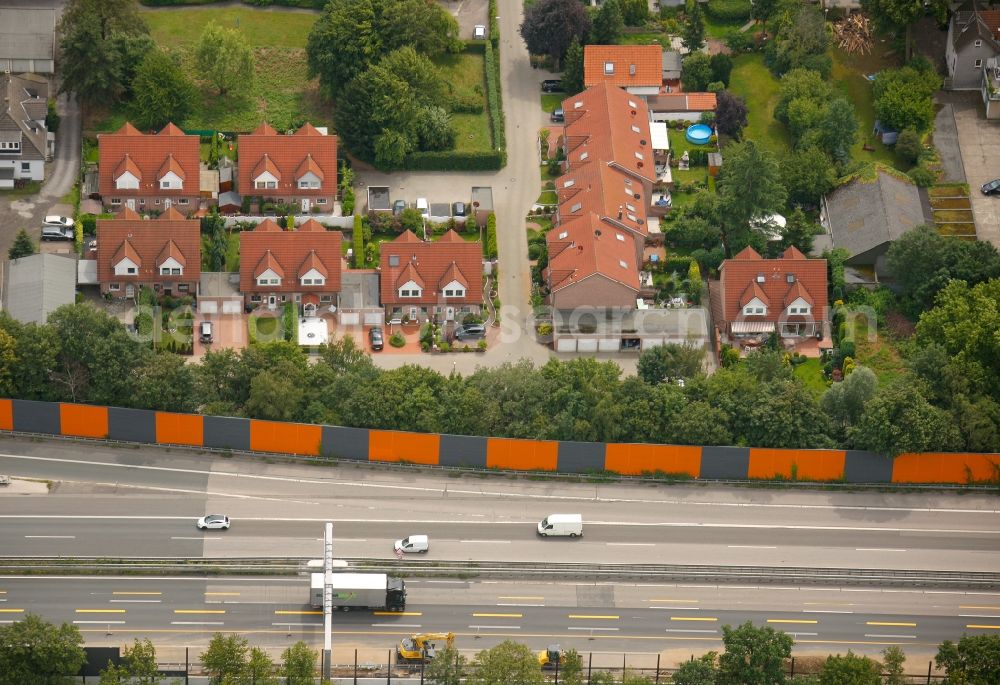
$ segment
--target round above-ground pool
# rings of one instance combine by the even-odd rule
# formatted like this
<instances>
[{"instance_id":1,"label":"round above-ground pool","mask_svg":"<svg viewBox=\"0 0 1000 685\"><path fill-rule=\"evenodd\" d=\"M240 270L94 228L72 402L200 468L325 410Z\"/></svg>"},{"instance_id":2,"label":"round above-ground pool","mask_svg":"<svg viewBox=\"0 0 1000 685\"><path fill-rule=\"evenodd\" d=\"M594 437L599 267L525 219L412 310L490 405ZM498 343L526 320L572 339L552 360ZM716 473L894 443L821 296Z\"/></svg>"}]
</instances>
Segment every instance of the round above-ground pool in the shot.
<instances>
[{"instance_id":1,"label":"round above-ground pool","mask_svg":"<svg viewBox=\"0 0 1000 685\"><path fill-rule=\"evenodd\" d=\"M693 144L707 144L710 138L713 134L712 128L704 124L695 124L688 127L685 134L686 139Z\"/></svg>"}]
</instances>

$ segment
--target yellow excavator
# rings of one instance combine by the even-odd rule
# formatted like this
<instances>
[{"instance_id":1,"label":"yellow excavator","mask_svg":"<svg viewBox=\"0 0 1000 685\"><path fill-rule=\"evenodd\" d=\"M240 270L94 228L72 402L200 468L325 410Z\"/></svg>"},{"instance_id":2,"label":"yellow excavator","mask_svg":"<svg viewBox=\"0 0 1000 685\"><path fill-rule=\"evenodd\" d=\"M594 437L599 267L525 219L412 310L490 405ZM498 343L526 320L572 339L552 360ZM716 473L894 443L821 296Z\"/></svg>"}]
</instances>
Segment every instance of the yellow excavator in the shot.
<instances>
[{"instance_id":1,"label":"yellow excavator","mask_svg":"<svg viewBox=\"0 0 1000 685\"><path fill-rule=\"evenodd\" d=\"M432 633L416 634L402 640L397 649L397 657L398 661L421 662L428 662L436 656L437 648L435 640L444 640L449 648L453 646L455 635L450 633Z\"/></svg>"},{"instance_id":2,"label":"yellow excavator","mask_svg":"<svg viewBox=\"0 0 1000 685\"><path fill-rule=\"evenodd\" d=\"M538 652L538 660L539 664L542 669L554 669L561 661L561 651L559 645L549 645L547 649Z\"/></svg>"}]
</instances>

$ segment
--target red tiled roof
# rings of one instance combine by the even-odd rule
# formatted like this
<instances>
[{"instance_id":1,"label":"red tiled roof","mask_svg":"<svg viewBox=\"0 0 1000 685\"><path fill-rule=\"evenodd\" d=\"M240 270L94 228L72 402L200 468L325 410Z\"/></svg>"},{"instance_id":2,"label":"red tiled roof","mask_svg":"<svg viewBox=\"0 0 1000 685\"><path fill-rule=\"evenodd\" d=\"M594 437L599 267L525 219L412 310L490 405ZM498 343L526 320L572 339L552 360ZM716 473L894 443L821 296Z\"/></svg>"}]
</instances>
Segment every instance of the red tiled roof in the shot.
<instances>
[{"instance_id":1,"label":"red tiled roof","mask_svg":"<svg viewBox=\"0 0 1000 685\"><path fill-rule=\"evenodd\" d=\"M328 293L339 292L341 288L342 261L341 248L342 235L340 231L328 231L315 221L309 220L296 230L290 231L281 230L271 219L263 220L253 231L245 231L240 234L240 290L245 293L252 292L319 292ZM301 274L298 268L314 258L322 268L316 268L325 274L326 282L321 286L303 286L299 280ZM282 284L275 286L258 286L255 279L269 267L281 276Z\"/></svg>"},{"instance_id":2,"label":"red tiled roof","mask_svg":"<svg viewBox=\"0 0 1000 685\"><path fill-rule=\"evenodd\" d=\"M625 88L630 87L659 87L662 83L662 47L658 45L585 45L584 50L584 85L588 87L604 82ZM607 63L613 64L613 73L607 74L605 67Z\"/></svg>"},{"instance_id":3,"label":"red tiled roof","mask_svg":"<svg viewBox=\"0 0 1000 685\"><path fill-rule=\"evenodd\" d=\"M546 235L549 254L548 270L554 306L558 307L558 291L577 284L597 274L637 292L640 286L636 251L634 238L625 231L615 229L605 224L597 214L591 212L568 221L550 230ZM593 302L594 306L605 306L599 302Z\"/></svg>"},{"instance_id":4,"label":"red tiled roof","mask_svg":"<svg viewBox=\"0 0 1000 685\"><path fill-rule=\"evenodd\" d=\"M137 180L141 180L141 172L138 167L128 154L126 154L114 172L114 179L118 179L127 172L132 174Z\"/></svg>"},{"instance_id":5,"label":"red tiled roof","mask_svg":"<svg viewBox=\"0 0 1000 685\"><path fill-rule=\"evenodd\" d=\"M602 162L594 161L575 166L557 180L556 185L559 204L559 220L564 221L592 212L598 214L604 221L643 236L648 234L646 207L649 202L641 183L619 169Z\"/></svg>"},{"instance_id":6,"label":"red tiled roof","mask_svg":"<svg viewBox=\"0 0 1000 685\"><path fill-rule=\"evenodd\" d=\"M690 112L713 111L717 108L717 98L715 93L699 92L691 92L689 93L682 93L662 94L650 97L648 104L650 109L654 112Z\"/></svg>"},{"instance_id":7,"label":"red tiled roof","mask_svg":"<svg viewBox=\"0 0 1000 685\"><path fill-rule=\"evenodd\" d=\"M200 277L200 221L177 218L166 213L156 220L142 220L135 211L124 208L117 219L97 219L97 239L101 248L97 254L98 279L101 283L114 282L197 282ZM183 265L183 275L161 276L157 271L165 253L172 256ZM127 257L138 265L138 274L129 276L114 275L114 265L121 261L121 257Z\"/></svg>"},{"instance_id":8,"label":"red tiled roof","mask_svg":"<svg viewBox=\"0 0 1000 685\"><path fill-rule=\"evenodd\" d=\"M98 134L99 154L99 186L101 194L106 197L119 196L129 197L197 195L199 191L199 136L186 135L176 126L169 124L158 134L142 134L130 124L126 123L117 133ZM184 181L182 189L160 189L159 182L164 169L174 170ZM139 188L134 190L118 190L114 181L124 170L128 170L139 177Z\"/></svg>"},{"instance_id":9,"label":"red tiled roof","mask_svg":"<svg viewBox=\"0 0 1000 685\"><path fill-rule=\"evenodd\" d=\"M256 179L266 172L275 177L276 181L280 184L281 176L280 172L267 153L265 153L256 166L255 166L251 175L252 179Z\"/></svg>"},{"instance_id":10,"label":"red tiled roof","mask_svg":"<svg viewBox=\"0 0 1000 685\"><path fill-rule=\"evenodd\" d=\"M318 177L321 182L324 177L323 171L313 159L310 153L303 161L295 172L295 179L298 180L305 176L306 174L311 173Z\"/></svg>"},{"instance_id":11,"label":"red tiled roof","mask_svg":"<svg viewBox=\"0 0 1000 685\"><path fill-rule=\"evenodd\" d=\"M298 277L301 278L312 270L315 270L325 278L328 278L328 271L325 266L316 254L315 250L311 250L302 263L298 270Z\"/></svg>"},{"instance_id":12,"label":"red tiled roof","mask_svg":"<svg viewBox=\"0 0 1000 685\"><path fill-rule=\"evenodd\" d=\"M425 306L445 303L478 305L482 303L482 245L478 242L468 242L452 230L435 242L423 242L408 230L392 241L382 243L380 262L380 288L381 300L384 306L401 305ZM445 300L441 289L453 280L463 279L445 279L452 270L457 270L466 281L466 296L462 298L449 298ZM401 298L398 294L398 289L411 279L421 285L423 295L419 298Z\"/></svg>"},{"instance_id":13,"label":"red tiled roof","mask_svg":"<svg viewBox=\"0 0 1000 685\"><path fill-rule=\"evenodd\" d=\"M742 307L755 296L767 305L767 315L754 317L754 320L777 321L783 317L788 306L800 297L812 306L812 320L822 320L826 317L827 295L827 262L823 259L809 259L794 247L790 247L777 259L763 259L752 247L747 247L733 258L725 260L719 268L722 314L721 328L728 323L741 318Z\"/></svg>"},{"instance_id":14,"label":"red tiled roof","mask_svg":"<svg viewBox=\"0 0 1000 685\"><path fill-rule=\"evenodd\" d=\"M438 285L439 289L443 289L449 284L453 282L458 282L464 287L468 288L468 282L455 262L453 262L444 273L439 281Z\"/></svg>"},{"instance_id":15,"label":"red tiled roof","mask_svg":"<svg viewBox=\"0 0 1000 685\"><path fill-rule=\"evenodd\" d=\"M264 123L251 134L239 136L239 193L245 196L290 194L300 196L330 196L336 194L337 178L337 137L333 135L323 135L314 127L306 123L293 135L279 135ZM310 156L315 167L319 170L320 188L310 189L297 188L298 171ZM262 190L254 188L254 180L259 174L265 155L275 169L270 172L278 178L277 189Z\"/></svg>"},{"instance_id":16,"label":"red tiled roof","mask_svg":"<svg viewBox=\"0 0 1000 685\"><path fill-rule=\"evenodd\" d=\"M980 9L978 12L982 20L986 25L990 31L991 35L996 39L1000 39L1000 10Z\"/></svg>"},{"instance_id":17,"label":"red tiled roof","mask_svg":"<svg viewBox=\"0 0 1000 685\"><path fill-rule=\"evenodd\" d=\"M687 100L688 108L693 111L714 111L717 106L717 97L716 93L704 92L687 93Z\"/></svg>"}]
</instances>

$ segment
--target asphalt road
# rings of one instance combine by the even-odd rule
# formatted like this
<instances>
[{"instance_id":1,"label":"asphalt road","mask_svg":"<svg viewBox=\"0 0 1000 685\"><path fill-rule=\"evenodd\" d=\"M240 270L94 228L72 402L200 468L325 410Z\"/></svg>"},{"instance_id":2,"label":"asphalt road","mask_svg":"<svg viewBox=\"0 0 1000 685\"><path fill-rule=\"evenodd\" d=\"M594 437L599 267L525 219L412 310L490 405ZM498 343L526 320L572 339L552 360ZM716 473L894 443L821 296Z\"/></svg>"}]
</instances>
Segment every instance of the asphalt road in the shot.
<instances>
[{"instance_id":1,"label":"asphalt road","mask_svg":"<svg viewBox=\"0 0 1000 685\"><path fill-rule=\"evenodd\" d=\"M699 585L524 583L409 580L407 610L402 614L362 611L336 613L334 643L340 651L358 649L360 662L385 662L385 653L404 636L419 632L456 632L458 648L476 651L510 638L540 649L554 642L583 651L656 653L683 650L697 653L719 647L723 625L737 625L747 620L788 632L797 640L797 653L851 650L874 654L890 644L903 645L909 655L932 654L943 639L956 639L964 633L996 633L1000 628L1000 593L967 593L943 591L798 588L715 587ZM305 578L269 579L245 578L96 578L0 577L0 623L14 621L30 610L54 621L70 621L79 627L90 644L120 644L145 635L163 646L203 645L214 632L238 631L258 645L282 645L299 638L318 645L322 638L322 615L307 604L308 586ZM335 661L347 664L351 659L335 654Z\"/></svg>"}]
</instances>

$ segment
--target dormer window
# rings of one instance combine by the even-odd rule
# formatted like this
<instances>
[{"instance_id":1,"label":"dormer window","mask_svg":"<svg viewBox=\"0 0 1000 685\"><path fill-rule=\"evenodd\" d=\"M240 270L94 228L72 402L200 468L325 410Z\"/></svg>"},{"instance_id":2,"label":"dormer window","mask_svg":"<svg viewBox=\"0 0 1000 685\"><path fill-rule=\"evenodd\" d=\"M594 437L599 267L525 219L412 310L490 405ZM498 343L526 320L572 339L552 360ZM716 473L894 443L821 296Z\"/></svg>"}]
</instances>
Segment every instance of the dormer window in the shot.
<instances>
[{"instance_id":1,"label":"dormer window","mask_svg":"<svg viewBox=\"0 0 1000 685\"><path fill-rule=\"evenodd\" d=\"M276 189L277 185L276 181L270 180L266 180L262 181L255 181L255 189Z\"/></svg>"},{"instance_id":2,"label":"dormer window","mask_svg":"<svg viewBox=\"0 0 1000 685\"><path fill-rule=\"evenodd\" d=\"M183 269L180 267L160 266L160 276L182 275Z\"/></svg>"},{"instance_id":3,"label":"dormer window","mask_svg":"<svg viewBox=\"0 0 1000 685\"><path fill-rule=\"evenodd\" d=\"M605 75L613 75L615 71L614 63L609 61L610 62L605 62L604 67L604 71Z\"/></svg>"},{"instance_id":4,"label":"dormer window","mask_svg":"<svg viewBox=\"0 0 1000 685\"><path fill-rule=\"evenodd\" d=\"M977 40L979 39L975 40L974 45L975 48L979 48L982 47L982 40Z\"/></svg>"},{"instance_id":5,"label":"dormer window","mask_svg":"<svg viewBox=\"0 0 1000 685\"><path fill-rule=\"evenodd\" d=\"M457 280L453 280L443 287L443 293L445 298L461 297L465 297L466 293L465 286Z\"/></svg>"},{"instance_id":6,"label":"dormer window","mask_svg":"<svg viewBox=\"0 0 1000 685\"><path fill-rule=\"evenodd\" d=\"M20 152L20 141L11 141L9 142L0 142L0 151L9 152Z\"/></svg>"},{"instance_id":7,"label":"dormer window","mask_svg":"<svg viewBox=\"0 0 1000 685\"><path fill-rule=\"evenodd\" d=\"M569 236L567 231L563 231L558 234L558 237L560 240L565 239Z\"/></svg>"},{"instance_id":8,"label":"dormer window","mask_svg":"<svg viewBox=\"0 0 1000 685\"><path fill-rule=\"evenodd\" d=\"M325 285L325 278L321 277L314 277L310 278L304 277L301 280L302 285L320 286Z\"/></svg>"},{"instance_id":9,"label":"dormer window","mask_svg":"<svg viewBox=\"0 0 1000 685\"><path fill-rule=\"evenodd\" d=\"M399 290L401 298L408 298L410 297L415 298L420 297L422 292L420 288L403 288Z\"/></svg>"},{"instance_id":10,"label":"dormer window","mask_svg":"<svg viewBox=\"0 0 1000 685\"><path fill-rule=\"evenodd\" d=\"M575 184L575 180L571 179L564 182L564 188L567 188L572 186Z\"/></svg>"},{"instance_id":11,"label":"dormer window","mask_svg":"<svg viewBox=\"0 0 1000 685\"><path fill-rule=\"evenodd\" d=\"M257 279L257 286L275 286L280 285L281 279L275 276L274 277L263 275Z\"/></svg>"},{"instance_id":12,"label":"dormer window","mask_svg":"<svg viewBox=\"0 0 1000 685\"><path fill-rule=\"evenodd\" d=\"M796 279L794 274L787 274L786 277L786 282L792 284L790 283L794 283Z\"/></svg>"},{"instance_id":13,"label":"dormer window","mask_svg":"<svg viewBox=\"0 0 1000 685\"><path fill-rule=\"evenodd\" d=\"M764 275L762 274L758 274L756 278L756 282L759 283L765 283L766 280Z\"/></svg>"},{"instance_id":14,"label":"dormer window","mask_svg":"<svg viewBox=\"0 0 1000 685\"><path fill-rule=\"evenodd\" d=\"M298 189L316 189L320 188L320 181L314 180L303 179L298 182Z\"/></svg>"},{"instance_id":15,"label":"dormer window","mask_svg":"<svg viewBox=\"0 0 1000 685\"><path fill-rule=\"evenodd\" d=\"M743 308L743 315L763 315L766 313L766 309L763 305L751 303Z\"/></svg>"},{"instance_id":16,"label":"dormer window","mask_svg":"<svg viewBox=\"0 0 1000 685\"><path fill-rule=\"evenodd\" d=\"M160 180L160 189L166 190L174 188L174 186L171 179L167 178ZM176 187L179 188L179 183Z\"/></svg>"},{"instance_id":17,"label":"dormer window","mask_svg":"<svg viewBox=\"0 0 1000 685\"><path fill-rule=\"evenodd\" d=\"M793 306L789 307L789 315L809 315L811 308L807 305L802 305L798 306Z\"/></svg>"}]
</instances>

